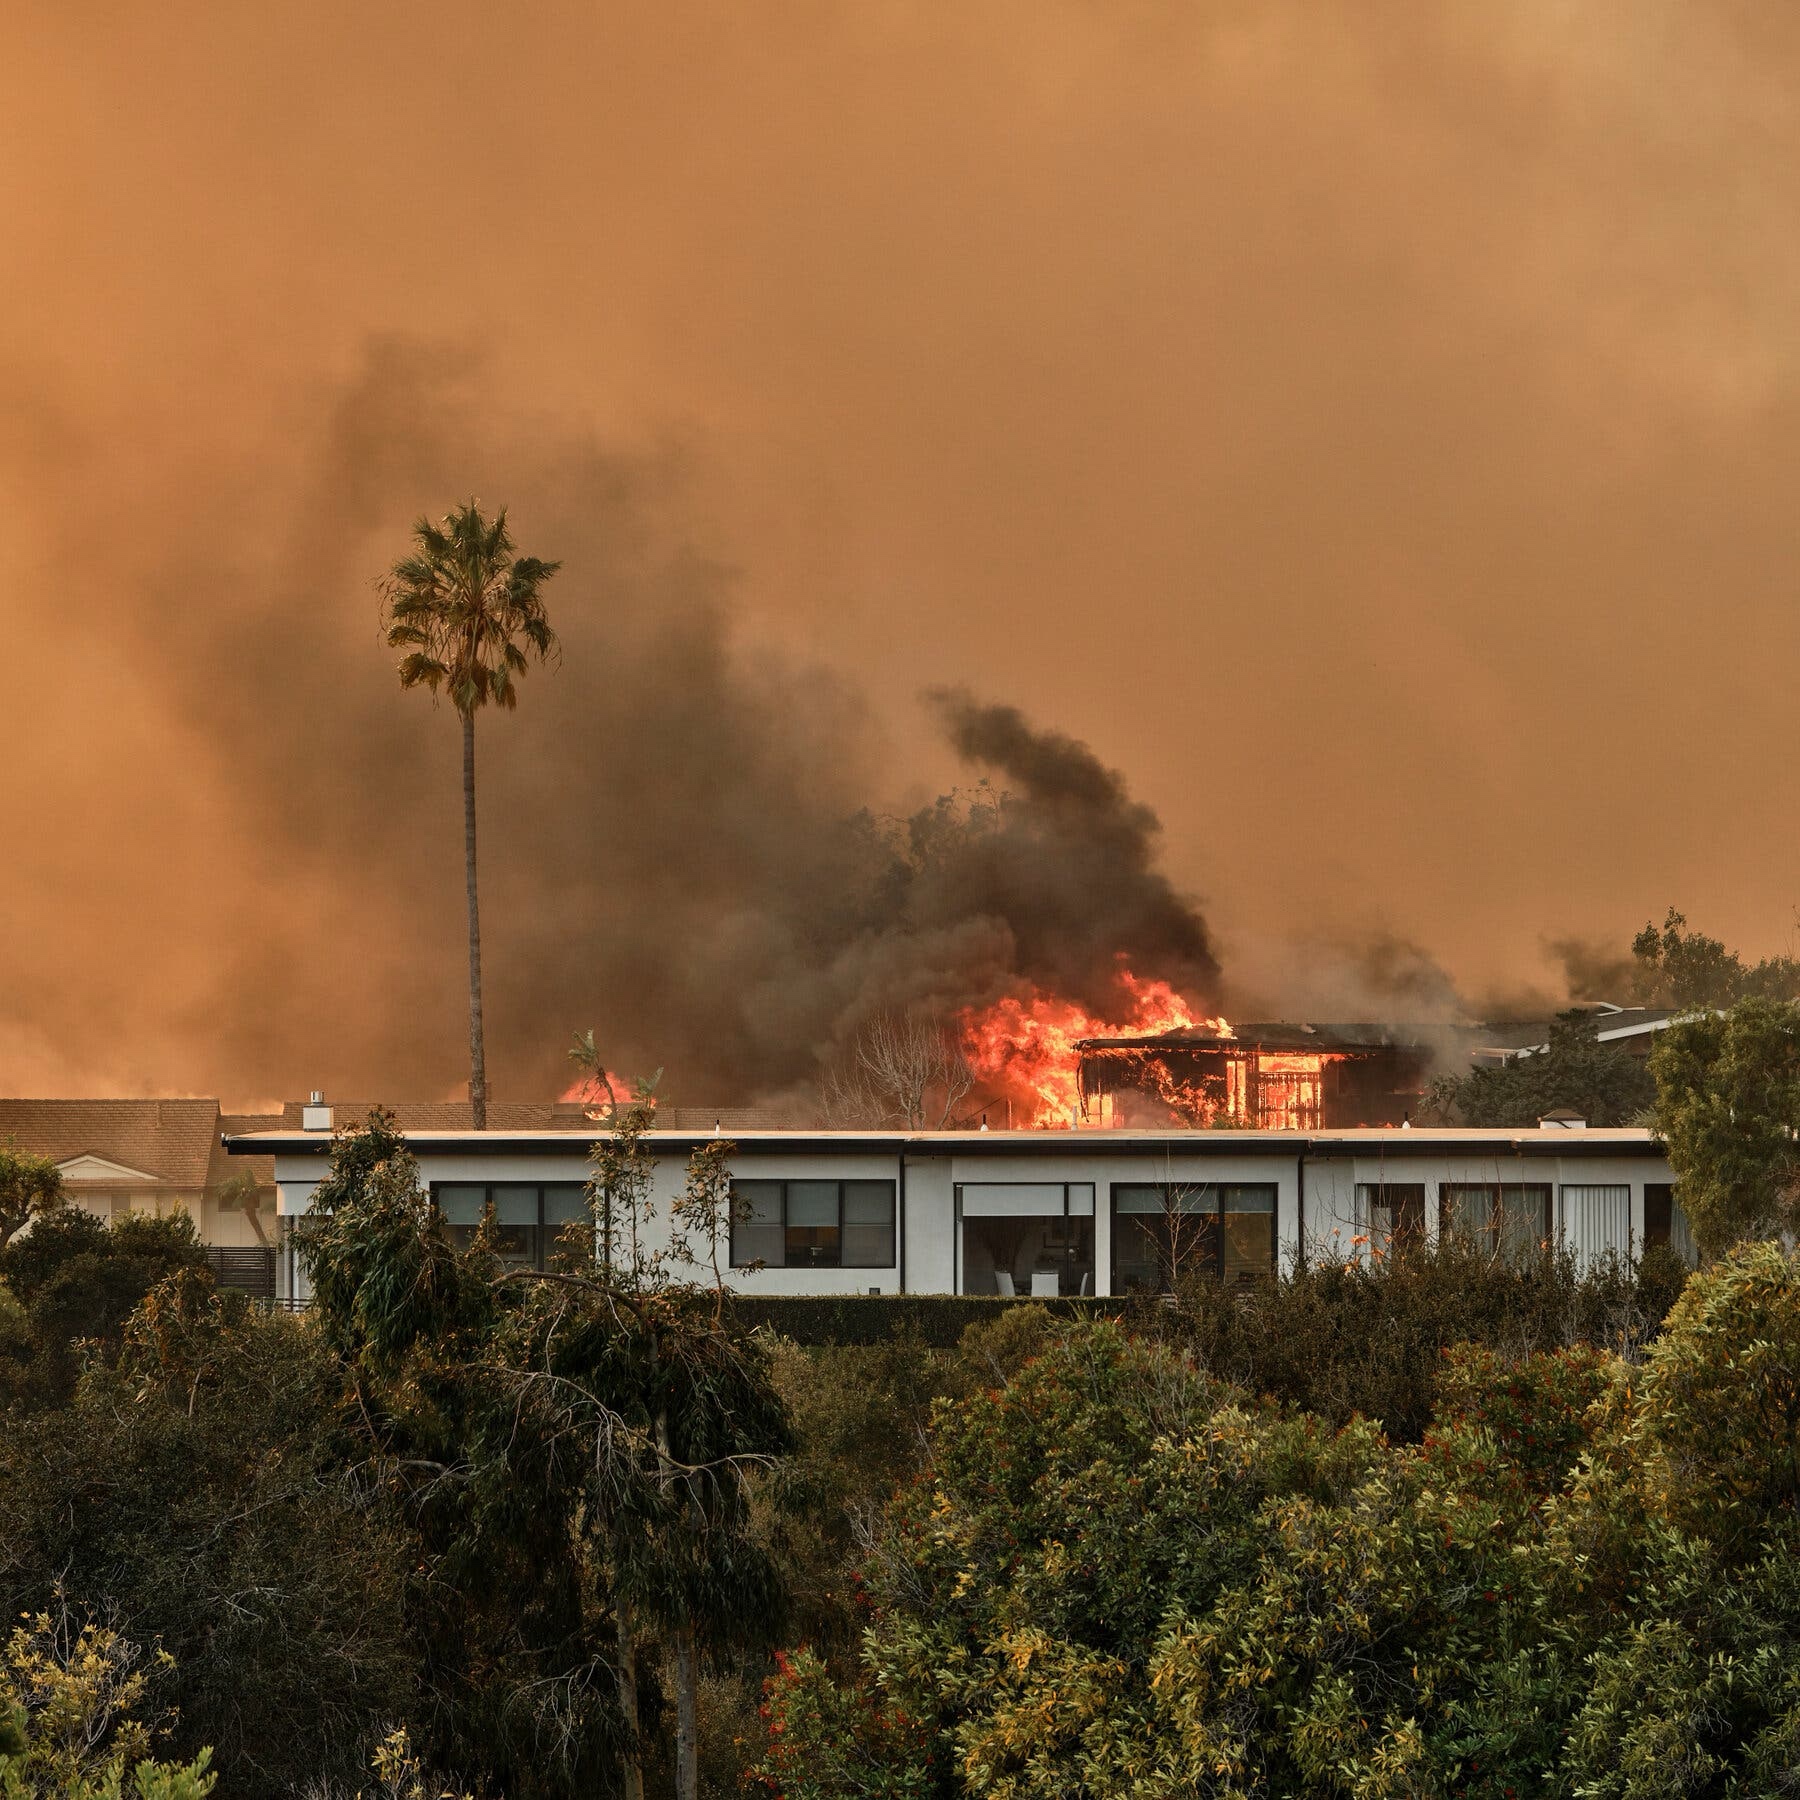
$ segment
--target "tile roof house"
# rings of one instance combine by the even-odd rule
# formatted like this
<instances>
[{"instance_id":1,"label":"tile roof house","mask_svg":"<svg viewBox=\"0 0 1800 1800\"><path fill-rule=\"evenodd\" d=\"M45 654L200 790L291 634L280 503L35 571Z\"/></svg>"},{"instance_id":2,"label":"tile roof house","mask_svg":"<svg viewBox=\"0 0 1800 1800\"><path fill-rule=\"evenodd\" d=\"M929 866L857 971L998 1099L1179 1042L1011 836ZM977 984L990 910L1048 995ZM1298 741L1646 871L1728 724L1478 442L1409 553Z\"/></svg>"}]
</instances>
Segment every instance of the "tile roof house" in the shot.
<instances>
[{"instance_id":1,"label":"tile roof house","mask_svg":"<svg viewBox=\"0 0 1800 1800\"><path fill-rule=\"evenodd\" d=\"M470 1130L472 1113L468 1101L429 1102L357 1101L334 1100L329 1106L335 1128L358 1126L377 1106L393 1115L401 1132L432 1130ZM538 1130L554 1128L556 1114L563 1110L557 1103L489 1100L487 1111L490 1130ZM258 1129L302 1129L308 1106L304 1101L286 1101L280 1118ZM577 1109L571 1109L571 1129L585 1127L586 1121Z\"/></svg>"},{"instance_id":2,"label":"tile roof house","mask_svg":"<svg viewBox=\"0 0 1800 1800\"><path fill-rule=\"evenodd\" d=\"M217 1099L66 1099L0 1098L0 1142L56 1162L69 1203L108 1221L135 1212L164 1217L181 1210L191 1217L222 1281L272 1294L271 1255L276 1209L272 1158L227 1159L221 1146L222 1135L279 1128L281 1115L222 1115Z\"/></svg>"},{"instance_id":3,"label":"tile roof house","mask_svg":"<svg viewBox=\"0 0 1800 1800\"><path fill-rule=\"evenodd\" d=\"M359 1126L376 1105L393 1115L401 1133L471 1130L471 1111L467 1101L417 1102L333 1100L321 1107L330 1120L326 1130ZM594 1123L605 1116L605 1108L597 1101L488 1101L487 1112L490 1131L567 1131L591 1134ZM784 1110L752 1107L682 1107L660 1104L655 1111L659 1126L706 1131L717 1123L727 1130L777 1129L794 1122ZM307 1102L287 1101L279 1119L255 1129L306 1129Z\"/></svg>"}]
</instances>

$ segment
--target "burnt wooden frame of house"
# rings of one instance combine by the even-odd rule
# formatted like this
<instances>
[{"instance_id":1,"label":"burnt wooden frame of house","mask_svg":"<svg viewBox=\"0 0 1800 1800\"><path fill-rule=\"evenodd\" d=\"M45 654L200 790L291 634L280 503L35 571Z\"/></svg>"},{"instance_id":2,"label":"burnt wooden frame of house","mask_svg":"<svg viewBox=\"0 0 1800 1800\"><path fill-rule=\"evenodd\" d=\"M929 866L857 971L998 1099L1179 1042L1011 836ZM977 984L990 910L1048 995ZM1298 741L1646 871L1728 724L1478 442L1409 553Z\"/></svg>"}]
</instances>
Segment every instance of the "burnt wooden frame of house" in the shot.
<instances>
[{"instance_id":1,"label":"burnt wooden frame of house","mask_svg":"<svg viewBox=\"0 0 1800 1800\"><path fill-rule=\"evenodd\" d=\"M1418 1104L1433 1052L1420 1036L1379 1024L1320 1025L1278 1022L1241 1025L1231 1036L1194 1028L1146 1036L1112 1036L1081 1041L1078 1083L1085 1111L1110 1110L1115 1122L1207 1124L1235 1119L1260 1128L1311 1130L1404 1124Z\"/></svg>"}]
</instances>

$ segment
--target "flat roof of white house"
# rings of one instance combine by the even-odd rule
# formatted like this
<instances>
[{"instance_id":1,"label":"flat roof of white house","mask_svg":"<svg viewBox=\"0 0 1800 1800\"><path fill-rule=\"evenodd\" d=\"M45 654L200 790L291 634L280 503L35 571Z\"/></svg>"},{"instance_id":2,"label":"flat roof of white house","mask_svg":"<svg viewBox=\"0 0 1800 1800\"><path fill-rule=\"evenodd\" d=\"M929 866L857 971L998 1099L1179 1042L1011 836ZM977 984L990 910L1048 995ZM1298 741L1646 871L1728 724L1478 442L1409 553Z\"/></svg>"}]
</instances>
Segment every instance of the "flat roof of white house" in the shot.
<instances>
[{"instance_id":1,"label":"flat roof of white house","mask_svg":"<svg viewBox=\"0 0 1800 1800\"><path fill-rule=\"evenodd\" d=\"M683 1152L724 1137L743 1150L803 1150L872 1153L1085 1155L1177 1151L1186 1155L1281 1155L1474 1153L1571 1157L1663 1152L1661 1141L1647 1129L1566 1126L1517 1128L1362 1127L1330 1131L1252 1130L1157 1131L1125 1129L895 1131L841 1130L647 1131L643 1140L650 1149ZM610 1135L601 1125L588 1129L528 1130L429 1130L402 1134L417 1153L435 1155L512 1153L564 1155L581 1152ZM332 1132L287 1130L225 1135L224 1148L233 1155L325 1155L333 1148Z\"/></svg>"}]
</instances>

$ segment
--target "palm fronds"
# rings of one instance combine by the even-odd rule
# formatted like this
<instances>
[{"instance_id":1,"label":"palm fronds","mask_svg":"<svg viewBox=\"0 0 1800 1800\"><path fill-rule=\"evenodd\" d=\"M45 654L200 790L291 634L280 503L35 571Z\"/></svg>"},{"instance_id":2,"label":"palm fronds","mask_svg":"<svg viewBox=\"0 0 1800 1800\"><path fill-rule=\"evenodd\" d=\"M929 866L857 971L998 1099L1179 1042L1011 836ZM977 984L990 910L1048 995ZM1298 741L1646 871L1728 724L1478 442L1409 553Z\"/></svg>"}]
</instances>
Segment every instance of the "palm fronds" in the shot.
<instances>
[{"instance_id":1,"label":"palm fronds","mask_svg":"<svg viewBox=\"0 0 1800 1800\"><path fill-rule=\"evenodd\" d=\"M527 672L531 655L544 662L558 654L558 642L543 606L542 589L561 566L557 561L516 556L504 507L489 521L473 499L436 522L422 516L414 525L414 551L395 564L381 583L388 646L408 652L397 665L401 685L446 693L460 713L469 714L489 703L511 710L517 703L516 680Z\"/></svg>"}]
</instances>

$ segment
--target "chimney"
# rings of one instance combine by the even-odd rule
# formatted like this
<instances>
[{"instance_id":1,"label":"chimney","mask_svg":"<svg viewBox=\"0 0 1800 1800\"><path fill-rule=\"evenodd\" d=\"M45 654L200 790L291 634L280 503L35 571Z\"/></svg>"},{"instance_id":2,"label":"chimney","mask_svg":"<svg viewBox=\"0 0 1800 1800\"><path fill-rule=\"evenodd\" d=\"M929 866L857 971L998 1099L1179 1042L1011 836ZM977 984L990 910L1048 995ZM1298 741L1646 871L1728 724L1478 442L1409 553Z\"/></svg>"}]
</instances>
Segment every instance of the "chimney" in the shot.
<instances>
[{"instance_id":1,"label":"chimney","mask_svg":"<svg viewBox=\"0 0 1800 1800\"><path fill-rule=\"evenodd\" d=\"M325 1104L323 1094L316 1090L311 1093L309 1100L302 1108L302 1129L309 1132L330 1132L333 1128L334 1118L333 1109Z\"/></svg>"},{"instance_id":2,"label":"chimney","mask_svg":"<svg viewBox=\"0 0 1800 1800\"><path fill-rule=\"evenodd\" d=\"M1560 1108L1543 1115L1539 1120L1540 1129L1582 1130L1586 1128L1587 1122L1583 1116L1569 1108Z\"/></svg>"}]
</instances>

